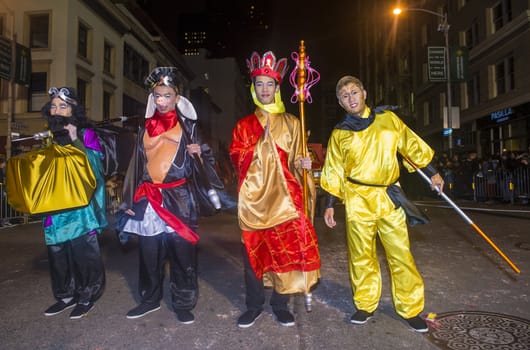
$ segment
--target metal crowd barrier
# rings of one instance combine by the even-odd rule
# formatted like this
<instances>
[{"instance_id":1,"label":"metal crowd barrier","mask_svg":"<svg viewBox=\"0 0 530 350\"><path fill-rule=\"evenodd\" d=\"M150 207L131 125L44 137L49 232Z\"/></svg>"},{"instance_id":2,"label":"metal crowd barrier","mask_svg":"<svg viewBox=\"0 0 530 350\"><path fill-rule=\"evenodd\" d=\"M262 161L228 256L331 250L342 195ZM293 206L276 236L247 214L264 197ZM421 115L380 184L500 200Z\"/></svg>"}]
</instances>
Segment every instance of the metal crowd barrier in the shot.
<instances>
[{"instance_id":1,"label":"metal crowd barrier","mask_svg":"<svg viewBox=\"0 0 530 350\"><path fill-rule=\"evenodd\" d=\"M484 173L479 172L473 176L473 188L474 200L482 202L487 201L497 201L508 202L512 204L519 203L524 204L528 204L530 197L530 172L528 167L520 167L512 170L500 169L492 170Z\"/></svg>"},{"instance_id":2,"label":"metal crowd barrier","mask_svg":"<svg viewBox=\"0 0 530 350\"><path fill-rule=\"evenodd\" d=\"M5 184L0 182L0 227L9 226L15 224L25 224L35 219L33 217L21 212L17 211L8 204L7 197L5 189Z\"/></svg>"}]
</instances>

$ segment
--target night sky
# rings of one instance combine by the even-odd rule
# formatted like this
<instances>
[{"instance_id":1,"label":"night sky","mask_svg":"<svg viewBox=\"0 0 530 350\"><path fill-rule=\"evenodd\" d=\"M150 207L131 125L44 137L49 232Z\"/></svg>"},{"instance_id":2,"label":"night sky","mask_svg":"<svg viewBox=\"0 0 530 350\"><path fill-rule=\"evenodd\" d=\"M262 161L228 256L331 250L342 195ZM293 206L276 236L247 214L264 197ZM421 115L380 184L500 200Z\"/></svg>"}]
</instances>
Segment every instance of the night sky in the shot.
<instances>
[{"instance_id":1,"label":"night sky","mask_svg":"<svg viewBox=\"0 0 530 350\"><path fill-rule=\"evenodd\" d=\"M266 22L269 26L267 30L257 34L244 28L237 28L238 22L237 16L230 20L233 25L230 30L223 29L224 22L215 15L210 15L210 23L219 21L219 31L215 25L211 31L215 33L223 33L226 50L222 52L220 58L224 55L234 57L238 62L244 75L248 78L245 60L249 58L253 51L257 51L261 54L269 50L273 51L277 58L287 57L289 68L281 88L283 100L288 112L299 115L298 105L289 102L295 90L289 83L289 75L295 67L295 63L291 58L291 53L299 50L300 41L304 40L307 54L313 67L321 74L321 81L311 89L313 104L307 101L305 110L309 128L317 129L322 115L323 86L333 89L339 78L345 75L358 75L355 51L355 39L359 34L355 32L355 20L360 18L355 12L358 5L356 0L341 1L335 0L313 0L299 1L271 0L267 2L273 10L268 15ZM154 17L156 22L170 39L177 41L178 14L217 13L213 11L226 11L220 6L235 7L240 4L245 7L249 0L211 1L211 6L218 8L213 10L205 4L209 1L197 0L189 2L178 1L178 12L168 10L167 1L157 0L143 0L143 8ZM310 142L321 141L316 131L310 138Z\"/></svg>"},{"instance_id":2,"label":"night sky","mask_svg":"<svg viewBox=\"0 0 530 350\"><path fill-rule=\"evenodd\" d=\"M355 74L351 70L355 68L354 43L355 38L354 25L356 1L330 1L316 0L296 1L272 0L268 2L272 10L268 19L270 28L265 35L248 36L245 30L239 30L235 28L227 33L225 40L230 46L226 54L235 57L239 62L243 62L254 50L262 53L268 50L273 50L277 57L288 57L290 69L294 67L290 56L292 51L297 51L301 40L305 41L306 51L310 58L313 67L321 73L323 78L334 81L346 74ZM164 31L169 38L176 41L177 31L176 18L179 14L190 14L208 11L207 0L177 1L178 11L170 10L167 5L168 1L156 0L141 0L142 5ZM248 1L240 0L224 1L220 0L214 3L230 6L237 3L248 3Z\"/></svg>"}]
</instances>

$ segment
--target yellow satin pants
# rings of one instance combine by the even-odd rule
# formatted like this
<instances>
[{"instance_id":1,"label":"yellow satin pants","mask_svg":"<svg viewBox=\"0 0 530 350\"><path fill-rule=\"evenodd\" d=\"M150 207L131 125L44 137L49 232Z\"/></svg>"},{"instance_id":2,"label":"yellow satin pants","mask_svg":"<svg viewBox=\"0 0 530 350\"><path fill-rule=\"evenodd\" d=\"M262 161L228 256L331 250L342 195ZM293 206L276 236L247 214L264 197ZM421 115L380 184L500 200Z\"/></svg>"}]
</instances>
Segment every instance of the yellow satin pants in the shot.
<instances>
[{"instance_id":1,"label":"yellow satin pants","mask_svg":"<svg viewBox=\"0 0 530 350\"><path fill-rule=\"evenodd\" d=\"M410 318L419 314L424 309L424 286L422 278L417 270L410 248L405 212L400 207L387 216L375 221L360 222L348 221L346 226L349 257L349 267L354 303L357 309L372 312L377 309L381 293L381 274L376 249L376 240L377 234L385 250L390 272L392 297L396 312L403 318Z\"/></svg>"}]
</instances>

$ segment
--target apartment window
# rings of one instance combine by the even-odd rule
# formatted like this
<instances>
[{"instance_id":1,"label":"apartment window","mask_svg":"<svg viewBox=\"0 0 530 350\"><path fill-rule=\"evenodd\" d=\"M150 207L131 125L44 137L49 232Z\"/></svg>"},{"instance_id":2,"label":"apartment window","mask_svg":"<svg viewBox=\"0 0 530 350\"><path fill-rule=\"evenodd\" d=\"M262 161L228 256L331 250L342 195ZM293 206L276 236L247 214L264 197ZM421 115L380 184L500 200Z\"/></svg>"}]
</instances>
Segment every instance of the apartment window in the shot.
<instances>
[{"instance_id":1,"label":"apartment window","mask_svg":"<svg viewBox=\"0 0 530 350\"><path fill-rule=\"evenodd\" d=\"M514 60L513 56L510 56L497 63L495 66L495 81L496 95L500 95L510 91L514 89L515 87Z\"/></svg>"},{"instance_id":2,"label":"apartment window","mask_svg":"<svg viewBox=\"0 0 530 350\"><path fill-rule=\"evenodd\" d=\"M123 95L123 103L122 107L123 111L123 115L129 117L136 117L143 116L145 112L145 107L146 109L145 103L142 103L127 95Z\"/></svg>"},{"instance_id":3,"label":"apartment window","mask_svg":"<svg viewBox=\"0 0 530 350\"><path fill-rule=\"evenodd\" d=\"M423 120L423 126L427 126L430 125L430 121L431 117L430 118L431 110L430 102L426 101L423 104L423 115L424 113Z\"/></svg>"},{"instance_id":4,"label":"apartment window","mask_svg":"<svg viewBox=\"0 0 530 350\"><path fill-rule=\"evenodd\" d=\"M509 22L512 20L512 13L511 0L502 0L492 7L492 14L493 28L495 32L499 30Z\"/></svg>"},{"instance_id":5,"label":"apartment window","mask_svg":"<svg viewBox=\"0 0 530 350\"><path fill-rule=\"evenodd\" d=\"M40 49L49 47L49 14L35 14L29 16L29 44L30 48Z\"/></svg>"},{"instance_id":6,"label":"apartment window","mask_svg":"<svg viewBox=\"0 0 530 350\"><path fill-rule=\"evenodd\" d=\"M466 82L467 98L467 103L468 107L479 105L480 101L480 82L479 75L480 74L476 73L472 75L472 77Z\"/></svg>"},{"instance_id":7,"label":"apartment window","mask_svg":"<svg viewBox=\"0 0 530 350\"><path fill-rule=\"evenodd\" d=\"M111 116L112 100L112 93L111 93L107 91L103 91L103 120L109 120Z\"/></svg>"},{"instance_id":8,"label":"apartment window","mask_svg":"<svg viewBox=\"0 0 530 350\"><path fill-rule=\"evenodd\" d=\"M143 87L143 82L145 78L149 73L149 66L148 61L143 58L140 54L129 45L125 44L124 47L124 73L123 71L125 77Z\"/></svg>"},{"instance_id":9,"label":"apartment window","mask_svg":"<svg viewBox=\"0 0 530 350\"><path fill-rule=\"evenodd\" d=\"M84 58L88 58L89 51L89 28L85 25L83 23L79 23L78 28L78 55Z\"/></svg>"},{"instance_id":10,"label":"apartment window","mask_svg":"<svg viewBox=\"0 0 530 350\"><path fill-rule=\"evenodd\" d=\"M104 72L111 74L115 73L114 72L113 68L114 54L114 48L112 45L105 41L104 45L103 56L103 68Z\"/></svg>"},{"instance_id":11,"label":"apartment window","mask_svg":"<svg viewBox=\"0 0 530 350\"><path fill-rule=\"evenodd\" d=\"M478 44L478 22L476 18L472 20L472 22L470 27L466 30L465 35L465 45L468 49L472 49L474 47Z\"/></svg>"},{"instance_id":12,"label":"apartment window","mask_svg":"<svg viewBox=\"0 0 530 350\"><path fill-rule=\"evenodd\" d=\"M87 100L87 94L88 82L82 79L77 78L77 91L78 97L82 105L87 106L86 102Z\"/></svg>"},{"instance_id":13,"label":"apartment window","mask_svg":"<svg viewBox=\"0 0 530 350\"><path fill-rule=\"evenodd\" d=\"M40 111L43 105L49 101L47 90L47 72L33 72L31 74L31 78L29 90L28 112L36 112Z\"/></svg>"}]
</instances>

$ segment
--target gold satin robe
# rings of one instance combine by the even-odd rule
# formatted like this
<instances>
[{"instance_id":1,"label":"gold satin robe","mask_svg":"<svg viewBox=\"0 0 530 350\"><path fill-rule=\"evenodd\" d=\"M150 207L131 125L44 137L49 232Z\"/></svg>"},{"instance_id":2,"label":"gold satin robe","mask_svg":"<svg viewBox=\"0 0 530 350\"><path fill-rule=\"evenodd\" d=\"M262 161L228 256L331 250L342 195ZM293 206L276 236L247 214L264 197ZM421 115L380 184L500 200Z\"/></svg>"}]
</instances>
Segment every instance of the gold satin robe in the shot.
<instances>
[{"instance_id":1,"label":"gold satin robe","mask_svg":"<svg viewBox=\"0 0 530 350\"><path fill-rule=\"evenodd\" d=\"M252 267L259 279L263 277L265 285L272 286L279 293L286 294L302 292L306 294L319 278L320 259L316 235L312 223L312 213L308 219L303 213L301 197L301 169L295 166L295 160L302 156L299 119L287 113L277 114L269 114L257 108L255 114L238 122L233 133L233 140L230 150L232 161L240 176L238 209L239 223L243 231L242 236ZM287 164L287 170L291 175L291 181L286 180L284 164ZM315 194L313 181L309 177L310 193ZM310 214L315 202L310 200ZM284 237L293 234L286 242ZM283 240L283 245L274 244ZM259 123L255 124L254 116ZM264 249L265 241L268 248Z\"/></svg>"}]
</instances>

